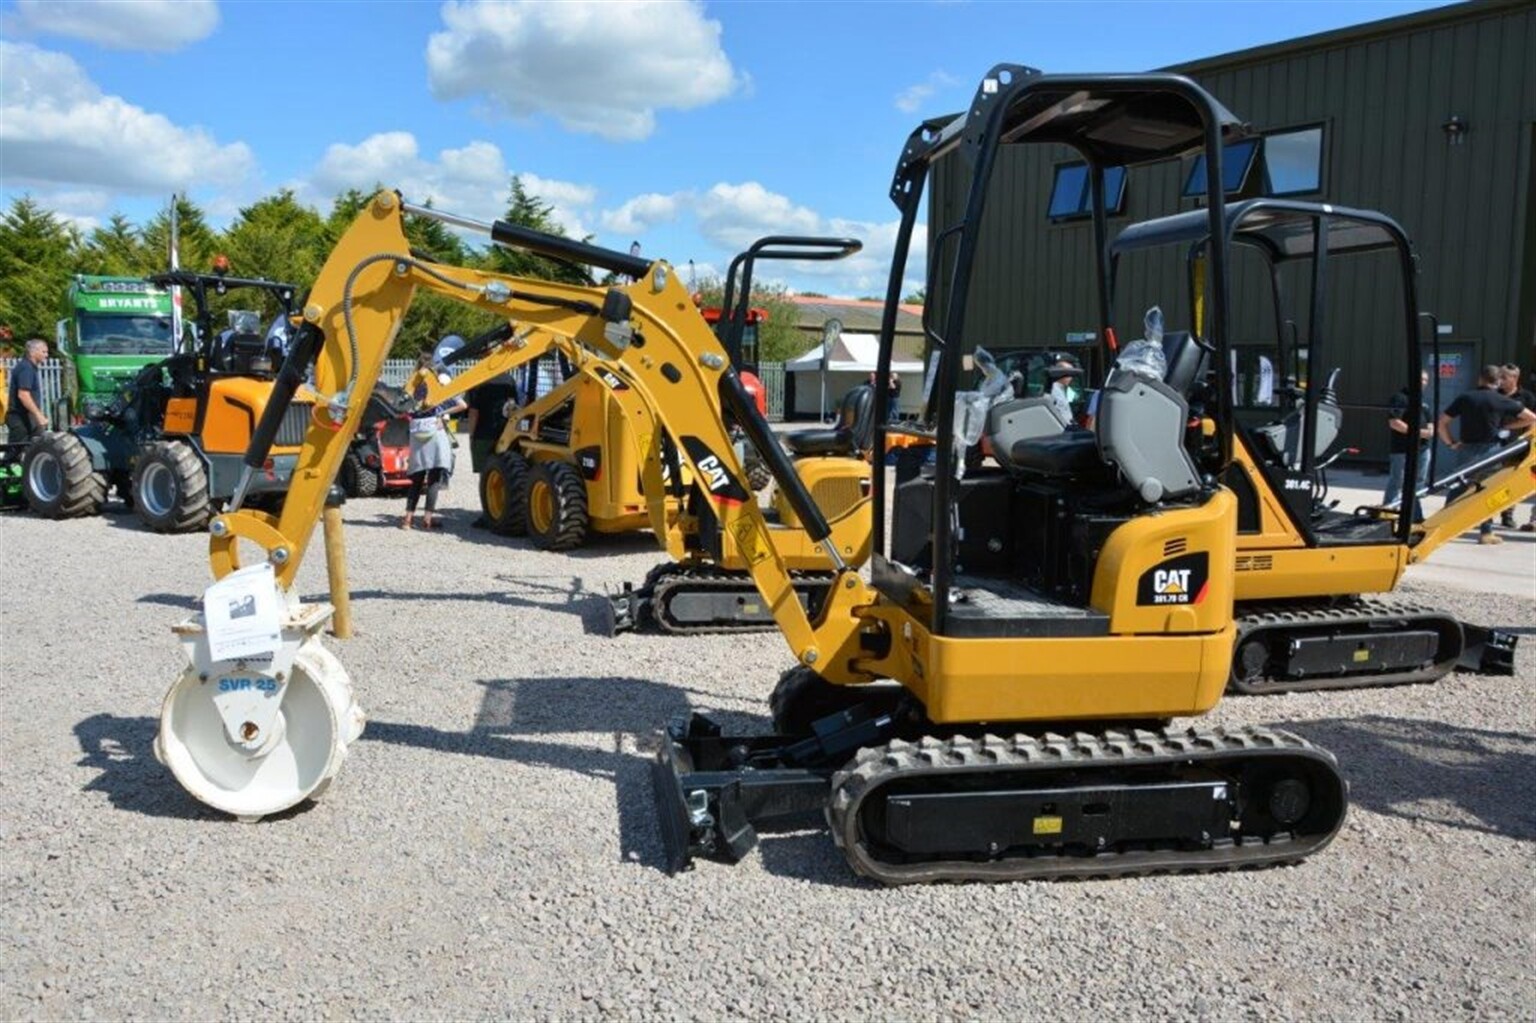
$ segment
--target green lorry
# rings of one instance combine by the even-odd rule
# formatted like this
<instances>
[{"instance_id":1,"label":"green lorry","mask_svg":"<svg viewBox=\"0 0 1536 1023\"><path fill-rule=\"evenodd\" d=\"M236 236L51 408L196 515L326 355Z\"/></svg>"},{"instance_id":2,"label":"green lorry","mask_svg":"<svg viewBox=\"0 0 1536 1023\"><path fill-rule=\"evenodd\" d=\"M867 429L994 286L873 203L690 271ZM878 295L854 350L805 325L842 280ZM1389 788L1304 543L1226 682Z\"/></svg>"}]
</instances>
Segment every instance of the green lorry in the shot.
<instances>
[{"instance_id":1,"label":"green lorry","mask_svg":"<svg viewBox=\"0 0 1536 1023\"><path fill-rule=\"evenodd\" d=\"M49 412L55 430L67 430L72 422L106 408L122 386L131 382L144 367L170 357L176 351L172 293L141 279L76 274L69 283L63 309L64 316L56 324L55 348L64 364L62 395Z\"/></svg>"}]
</instances>

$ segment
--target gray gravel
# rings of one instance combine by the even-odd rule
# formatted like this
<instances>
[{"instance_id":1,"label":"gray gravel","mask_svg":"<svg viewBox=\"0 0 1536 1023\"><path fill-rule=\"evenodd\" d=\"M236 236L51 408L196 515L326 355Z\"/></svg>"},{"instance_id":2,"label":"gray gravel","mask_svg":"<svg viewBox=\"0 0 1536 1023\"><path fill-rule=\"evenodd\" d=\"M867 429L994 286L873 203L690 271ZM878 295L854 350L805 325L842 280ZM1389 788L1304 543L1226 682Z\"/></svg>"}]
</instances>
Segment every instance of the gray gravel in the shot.
<instances>
[{"instance_id":1,"label":"gray gravel","mask_svg":"<svg viewBox=\"0 0 1536 1023\"><path fill-rule=\"evenodd\" d=\"M644 746L651 731L680 709L701 706L742 727L764 726L764 701L787 656L777 635L692 640L594 635L603 587L638 579L659 557L648 538L605 538L573 556L548 555L471 529L474 480L463 473L450 490L451 528L441 535L395 530L397 502L370 499L346 507L358 638L337 644L371 724L323 801L256 826L239 825L194 803L150 754L160 701L182 660L169 631L208 582L203 538L151 536L124 514L58 524L18 515L0 520L9 573L0 600L6 630L0 760L0 1018L385 1016L886 1018L1291 1017L1533 1018L1536 1004L1536 639L1526 638L1516 679L1451 678L1433 687L1225 701L1213 717L1223 723L1285 723L1337 754L1353 786L1353 809L1338 840L1305 866L1263 872L1102 882L882 889L854 880L823 831L773 835L736 868L710 863L673 880L661 873ZM1417 590L1468 618L1532 631L1536 600ZM319 542L302 575L306 594L324 592ZM1531 558L1536 548L1513 542L1489 556Z\"/></svg>"}]
</instances>

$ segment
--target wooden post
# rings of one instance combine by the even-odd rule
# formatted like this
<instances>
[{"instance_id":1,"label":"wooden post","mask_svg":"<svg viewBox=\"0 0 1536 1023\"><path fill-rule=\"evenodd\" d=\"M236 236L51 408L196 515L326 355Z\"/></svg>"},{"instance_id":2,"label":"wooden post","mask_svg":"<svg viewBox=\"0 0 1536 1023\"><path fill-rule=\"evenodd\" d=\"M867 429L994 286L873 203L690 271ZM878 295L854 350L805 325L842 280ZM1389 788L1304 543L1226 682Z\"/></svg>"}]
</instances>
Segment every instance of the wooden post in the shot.
<instances>
[{"instance_id":1,"label":"wooden post","mask_svg":"<svg viewBox=\"0 0 1536 1023\"><path fill-rule=\"evenodd\" d=\"M322 518L324 543L331 603L334 607L331 634L340 639L351 639L353 634L350 610L350 599L346 576L345 551L341 506L344 501L344 495L339 487L333 486L328 495Z\"/></svg>"}]
</instances>

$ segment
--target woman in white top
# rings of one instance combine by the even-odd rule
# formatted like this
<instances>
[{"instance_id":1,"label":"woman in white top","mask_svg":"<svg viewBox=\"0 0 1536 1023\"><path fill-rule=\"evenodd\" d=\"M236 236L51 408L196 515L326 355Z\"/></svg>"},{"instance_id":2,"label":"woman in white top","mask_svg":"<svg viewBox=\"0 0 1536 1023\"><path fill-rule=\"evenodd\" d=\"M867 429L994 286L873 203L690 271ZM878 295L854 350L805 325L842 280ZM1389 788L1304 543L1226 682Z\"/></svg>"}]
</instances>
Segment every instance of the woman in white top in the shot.
<instances>
[{"instance_id":1,"label":"woman in white top","mask_svg":"<svg viewBox=\"0 0 1536 1023\"><path fill-rule=\"evenodd\" d=\"M435 516L438 495L448 479L454 464L454 441L447 427L448 417L465 410L467 406L463 398L456 398L436 406L420 409L410 414L410 451L407 469L411 484L407 496L407 508L399 528L413 529L415 513L422 494L427 496L422 526L428 529L441 528L441 519ZM425 351L417 360L417 373L431 372L433 355ZM424 395L424 387L418 397Z\"/></svg>"}]
</instances>

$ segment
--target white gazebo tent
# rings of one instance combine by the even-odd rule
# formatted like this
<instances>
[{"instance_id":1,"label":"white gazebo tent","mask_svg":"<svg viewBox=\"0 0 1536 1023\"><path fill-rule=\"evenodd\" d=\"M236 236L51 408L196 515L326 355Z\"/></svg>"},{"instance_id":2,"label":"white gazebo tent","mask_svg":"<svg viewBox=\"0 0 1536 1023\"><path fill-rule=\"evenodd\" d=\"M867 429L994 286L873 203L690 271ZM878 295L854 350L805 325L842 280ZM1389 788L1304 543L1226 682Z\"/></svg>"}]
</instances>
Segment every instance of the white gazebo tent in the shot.
<instances>
[{"instance_id":1,"label":"white gazebo tent","mask_svg":"<svg viewBox=\"0 0 1536 1023\"><path fill-rule=\"evenodd\" d=\"M829 347L825 341L785 365L785 373L795 374L794 403L789 413L805 416L826 416L850 389L868 381L869 375L876 370L879 349L877 337L873 334L857 333L840 333ZM904 414L920 411L924 367L920 361L893 360L891 370L899 375L902 386L898 410ZM823 367L825 386L823 394Z\"/></svg>"}]
</instances>

